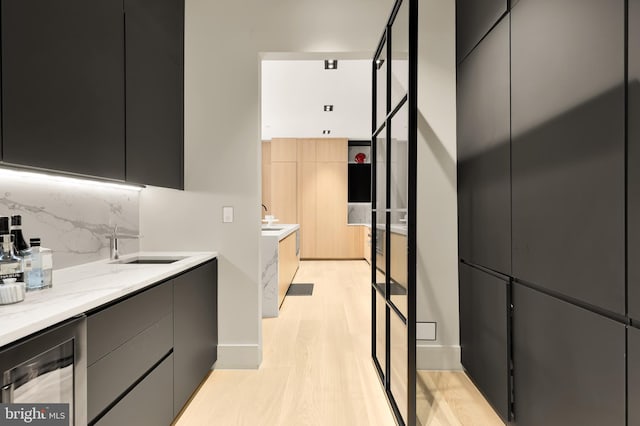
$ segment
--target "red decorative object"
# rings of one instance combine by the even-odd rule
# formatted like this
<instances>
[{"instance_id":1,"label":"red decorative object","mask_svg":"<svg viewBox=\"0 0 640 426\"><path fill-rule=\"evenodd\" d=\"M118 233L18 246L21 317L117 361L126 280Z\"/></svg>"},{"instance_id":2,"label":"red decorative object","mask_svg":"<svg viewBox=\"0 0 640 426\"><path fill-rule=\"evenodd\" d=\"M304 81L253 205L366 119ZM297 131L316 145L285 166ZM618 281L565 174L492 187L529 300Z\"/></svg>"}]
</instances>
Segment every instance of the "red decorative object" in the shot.
<instances>
[{"instance_id":1,"label":"red decorative object","mask_svg":"<svg viewBox=\"0 0 640 426\"><path fill-rule=\"evenodd\" d=\"M355 159L356 163L364 163L365 159L366 159L366 155L364 153L360 152L355 155Z\"/></svg>"}]
</instances>

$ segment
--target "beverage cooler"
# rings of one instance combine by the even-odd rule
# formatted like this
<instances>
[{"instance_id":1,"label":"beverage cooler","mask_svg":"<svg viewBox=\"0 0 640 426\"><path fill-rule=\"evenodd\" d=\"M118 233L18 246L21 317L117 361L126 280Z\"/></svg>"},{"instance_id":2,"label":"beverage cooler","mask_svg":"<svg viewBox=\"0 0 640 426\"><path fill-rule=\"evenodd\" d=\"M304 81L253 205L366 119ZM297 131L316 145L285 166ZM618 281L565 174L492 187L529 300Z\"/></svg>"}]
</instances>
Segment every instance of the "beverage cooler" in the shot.
<instances>
[{"instance_id":1,"label":"beverage cooler","mask_svg":"<svg viewBox=\"0 0 640 426\"><path fill-rule=\"evenodd\" d=\"M87 424L86 409L86 317L83 315L6 347L0 350L0 365L1 383L0 404L68 404L69 425L83 425Z\"/></svg>"}]
</instances>

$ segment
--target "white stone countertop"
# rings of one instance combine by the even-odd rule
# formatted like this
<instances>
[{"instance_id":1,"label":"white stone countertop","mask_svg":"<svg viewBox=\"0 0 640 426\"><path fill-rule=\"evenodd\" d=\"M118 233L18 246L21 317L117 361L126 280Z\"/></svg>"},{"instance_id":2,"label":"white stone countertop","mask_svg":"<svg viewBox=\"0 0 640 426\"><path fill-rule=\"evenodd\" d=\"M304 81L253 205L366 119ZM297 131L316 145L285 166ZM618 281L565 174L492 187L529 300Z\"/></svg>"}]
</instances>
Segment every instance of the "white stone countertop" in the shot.
<instances>
[{"instance_id":1,"label":"white stone countertop","mask_svg":"<svg viewBox=\"0 0 640 426\"><path fill-rule=\"evenodd\" d=\"M407 236L407 225L405 224L392 224L391 223L390 228L391 233L393 233ZM385 231L385 225L381 224L376 225L376 229Z\"/></svg>"},{"instance_id":2,"label":"white stone countertop","mask_svg":"<svg viewBox=\"0 0 640 426\"><path fill-rule=\"evenodd\" d=\"M263 224L261 233L263 237L277 238L277 242L282 240L289 235L300 228L300 224L277 224L269 225ZM265 228L272 229L276 230L265 230Z\"/></svg>"},{"instance_id":3,"label":"white stone countertop","mask_svg":"<svg viewBox=\"0 0 640 426\"><path fill-rule=\"evenodd\" d=\"M53 325L88 311L185 271L217 257L217 252L141 252L123 256L116 262L108 259L53 271L53 284L52 288L27 293L24 301L9 305L0 305L0 347L8 344ZM114 263L137 257L170 258L184 258L169 264L132 264Z\"/></svg>"}]
</instances>

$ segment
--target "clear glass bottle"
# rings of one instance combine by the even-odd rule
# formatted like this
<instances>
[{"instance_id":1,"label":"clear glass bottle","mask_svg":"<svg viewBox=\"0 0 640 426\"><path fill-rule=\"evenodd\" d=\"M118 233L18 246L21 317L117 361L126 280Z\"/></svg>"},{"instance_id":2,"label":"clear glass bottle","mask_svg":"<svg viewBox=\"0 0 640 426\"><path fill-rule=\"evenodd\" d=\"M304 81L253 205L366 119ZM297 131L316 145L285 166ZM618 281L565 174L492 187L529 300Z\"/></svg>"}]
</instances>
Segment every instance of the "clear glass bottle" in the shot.
<instances>
[{"instance_id":1,"label":"clear glass bottle","mask_svg":"<svg viewBox=\"0 0 640 426\"><path fill-rule=\"evenodd\" d=\"M22 219L21 215L11 216L11 235L13 236L14 252L22 261L22 268L25 273L30 270L32 261L30 248L26 241L22 232Z\"/></svg>"},{"instance_id":2,"label":"clear glass bottle","mask_svg":"<svg viewBox=\"0 0 640 426\"><path fill-rule=\"evenodd\" d=\"M22 282L24 278L22 259L15 255L14 250L13 236L10 234L8 217L0 217L0 280L15 278L18 282Z\"/></svg>"},{"instance_id":3,"label":"clear glass bottle","mask_svg":"<svg viewBox=\"0 0 640 426\"><path fill-rule=\"evenodd\" d=\"M50 249L41 247L41 243L40 238L30 238L32 265L32 269L25 274L25 280L27 291L39 290L52 287L52 253Z\"/></svg>"}]
</instances>

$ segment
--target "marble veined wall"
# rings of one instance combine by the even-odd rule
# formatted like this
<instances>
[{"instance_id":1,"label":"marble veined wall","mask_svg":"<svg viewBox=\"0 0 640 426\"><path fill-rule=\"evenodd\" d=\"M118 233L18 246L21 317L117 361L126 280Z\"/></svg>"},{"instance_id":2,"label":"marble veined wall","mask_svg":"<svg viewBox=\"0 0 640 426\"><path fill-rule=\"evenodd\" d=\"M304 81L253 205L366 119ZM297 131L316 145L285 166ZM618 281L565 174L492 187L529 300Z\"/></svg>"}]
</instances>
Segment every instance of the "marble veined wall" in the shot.
<instances>
[{"instance_id":1,"label":"marble veined wall","mask_svg":"<svg viewBox=\"0 0 640 426\"><path fill-rule=\"evenodd\" d=\"M139 231L139 191L120 186L109 186L97 183L61 178L45 178L39 175L9 172L0 169L0 216L22 215L23 231L25 238L40 237L43 246L53 249L54 269L58 269L102 259L109 258L109 242L106 237L117 223L119 233L137 235ZM120 240L120 253L131 253L139 250L139 240Z\"/></svg>"}]
</instances>

